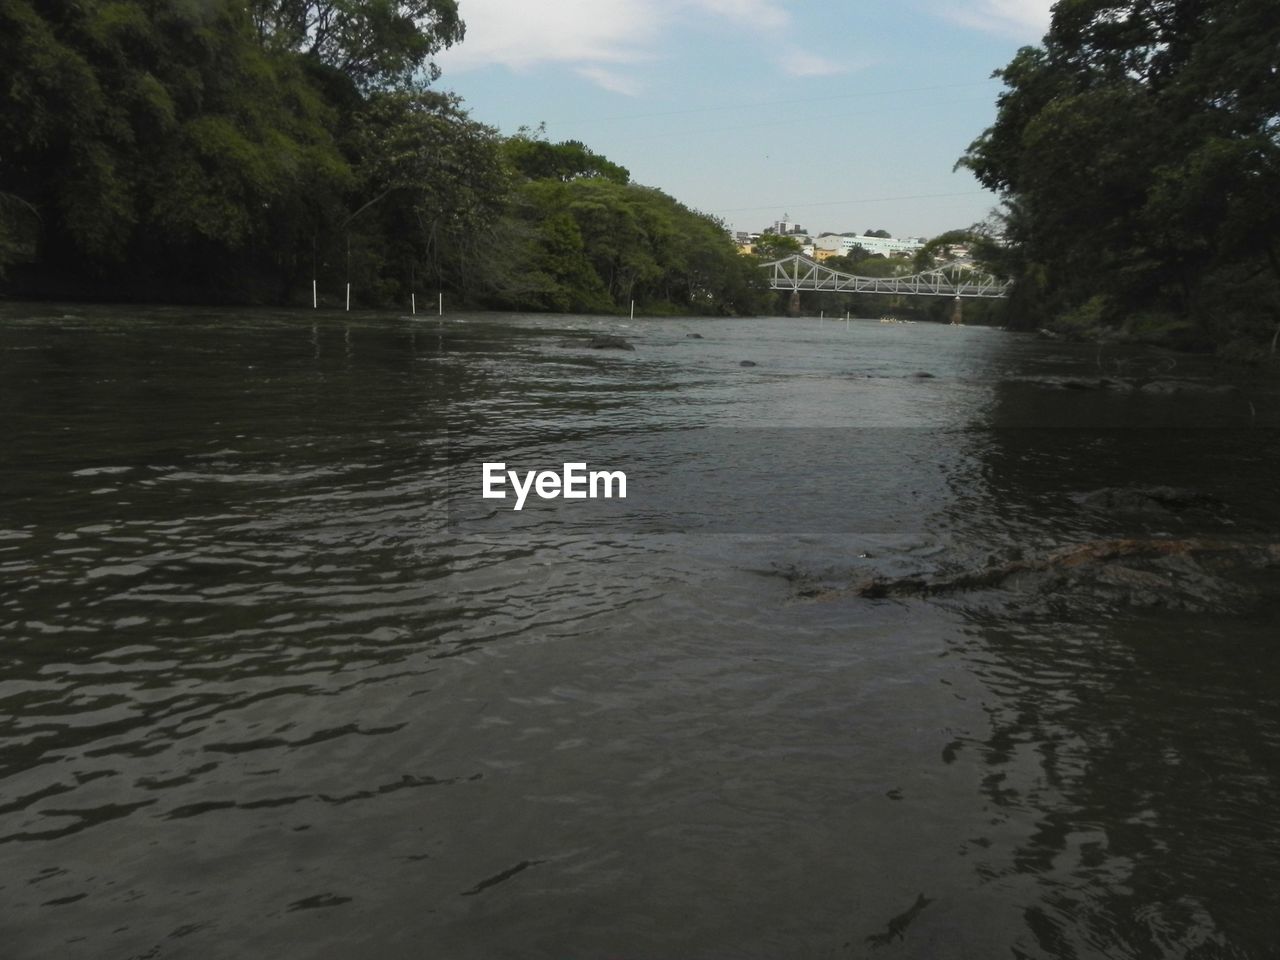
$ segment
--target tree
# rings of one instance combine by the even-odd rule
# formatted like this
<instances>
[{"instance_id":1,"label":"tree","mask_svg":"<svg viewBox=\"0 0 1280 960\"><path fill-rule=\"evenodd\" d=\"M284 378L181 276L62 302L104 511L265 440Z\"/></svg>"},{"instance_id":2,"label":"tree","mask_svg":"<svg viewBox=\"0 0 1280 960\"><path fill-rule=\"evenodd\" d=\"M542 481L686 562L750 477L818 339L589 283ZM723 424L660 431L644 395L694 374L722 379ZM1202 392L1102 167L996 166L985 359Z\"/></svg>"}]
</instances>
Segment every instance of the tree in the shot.
<instances>
[{"instance_id":1,"label":"tree","mask_svg":"<svg viewBox=\"0 0 1280 960\"><path fill-rule=\"evenodd\" d=\"M557 179L565 182L582 177L598 177L622 184L630 182L630 174L627 169L592 151L579 141L573 140L553 144L546 141L544 128L539 127L537 131L529 131L526 127L505 141L504 150L507 159L518 173L529 179Z\"/></svg>"},{"instance_id":2,"label":"tree","mask_svg":"<svg viewBox=\"0 0 1280 960\"><path fill-rule=\"evenodd\" d=\"M861 245L853 244L843 251L840 256L829 258L826 262L829 267L837 261L839 261L849 266L874 256L871 252ZM844 270L846 267L832 267L836 269Z\"/></svg>"},{"instance_id":3,"label":"tree","mask_svg":"<svg viewBox=\"0 0 1280 960\"><path fill-rule=\"evenodd\" d=\"M1280 283L1280 141L1280 86L1275 81L1280 33L1273 6L1261 0L1059 0L1043 48L1023 48L999 74L1004 80L995 124L975 141L960 162L1006 200L1005 230L1012 249L1004 258L1019 270L1020 295L1032 297L1039 313L1066 314L1085 308L1104 322L1119 324L1136 313L1153 310L1192 319L1211 336L1221 291L1215 277L1254 262L1249 281L1258 297L1275 311Z\"/></svg>"},{"instance_id":4,"label":"tree","mask_svg":"<svg viewBox=\"0 0 1280 960\"><path fill-rule=\"evenodd\" d=\"M649 310L720 314L751 312L763 304L755 258L740 256L723 223L685 207L659 190L600 178L561 179L551 176L518 185L507 224L502 229L492 258L507 266L494 294L499 305L608 312L627 310L632 299Z\"/></svg>"},{"instance_id":5,"label":"tree","mask_svg":"<svg viewBox=\"0 0 1280 960\"><path fill-rule=\"evenodd\" d=\"M470 263L484 259L488 230L505 207L509 179L501 157L501 140L495 129L472 120L457 97L428 91L390 90L372 94L357 120L356 145L362 189L343 225L346 241L355 236L367 276L388 269L401 280L422 274L434 285L465 289Z\"/></svg>"},{"instance_id":6,"label":"tree","mask_svg":"<svg viewBox=\"0 0 1280 960\"><path fill-rule=\"evenodd\" d=\"M780 235L771 231L764 231L754 245L754 253L765 260L773 260L778 259L802 252L802 245L796 237Z\"/></svg>"},{"instance_id":7,"label":"tree","mask_svg":"<svg viewBox=\"0 0 1280 960\"><path fill-rule=\"evenodd\" d=\"M739 256L722 223L689 210L661 192L630 183L630 172L576 140L548 144L542 129L506 138L470 117L458 98L428 90L431 54L463 37L453 0L251 0L206 0L193 4L130 0L59 4L38 0L0 0L0 268L5 285L23 294L122 298L310 302L313 282L332 298L348 280L358 301L401 302L421 283L458 292L469 302L525 308L616 311L633 298L654 309L717 312L750 310L758 293L751 260Z\"/></svg>"},{"instance_id":8,"label":"tree","mask_svg":"<svg viewBox=\"0 0 1280 960\"><path fill-rule=\"evenodd\" d=\"M36 237L38 229L38 214L34 207L20 198L9 194L0 193L0 279L4 278L7 267L15 263L33 260L36 253Z\"/></svg>"},{"instance_id":9,"label":"tree","mask_svg":"<svg viewBox=\"0 0 1280 960\"><path fill-rule=\"evenodd\" d=\"M135 2L73 5L58 9L24 0L9 0L0 7L0 31L7 56L0 57L0 82L9 92L0 108L0 142L6 144L0 191L20 198L38 213L39 271L120 285L149 274L171 284L186 277L220 285L229 277L248 282L244 257L269 272L291 254L285 237L297 211L313 199L331 194L348 171L328 127L330 113L293 60L269 56L257 45L244 7L219 0L193 7Z\"/></svg>"},{"instance_id":10,"label":"tree","mask_svg":"<svg viewBox=\"0 0 1280 960\"><path fill-rule=\"evenodd\" d=\"M881 277L891 277L910 272L901 261L893 260L877 255L870 255L856 248L844 256L828 258L824 265L835 270L860 276Z\"/></svg>"},{"instance_id":11,"label":"tree","mask_svg":"<svg viewBox=\"0 0 1280 960\"><path fill-rule=\"evenodd\" d=\"M572 215L565 209L567 190L560 181L542 180L521 184L514 190L508 211L500 220L486 262L486 302L497 307L568 312L579 311L605 313L614 310L614 304L587 256L581 231Z\"/></svg>"},{"instance_id":12,"label":"tree","mask_svg":"<svg viewBox=\"0 0 1280 960\"><path fill-rule=\"evenodd\" d=\"M938 264L941 255L946 255L950 248L956 246L964 246L969 248L971 258L978 261L986 251L990 240L990 229L982 223L965 228L960 228L946 231L931 238L915 253L913 268L917 272L930 269ZM955 259L948 255L946 259Z\"/></svg>"},{"instance_id":13,"label":"tree","mask_svg":"<svg viewBox=\"0 0 1280 960\"><path fill-rule=\"evenodd\" d=\"M438 79L439 69L428 58L463 39L466 27L460 17L456 0L250 0L250 12L260 41L271 51L298 51L342 72L360 87L412 85L421 70L425 81Z\"/></svg>"}]
</instances>

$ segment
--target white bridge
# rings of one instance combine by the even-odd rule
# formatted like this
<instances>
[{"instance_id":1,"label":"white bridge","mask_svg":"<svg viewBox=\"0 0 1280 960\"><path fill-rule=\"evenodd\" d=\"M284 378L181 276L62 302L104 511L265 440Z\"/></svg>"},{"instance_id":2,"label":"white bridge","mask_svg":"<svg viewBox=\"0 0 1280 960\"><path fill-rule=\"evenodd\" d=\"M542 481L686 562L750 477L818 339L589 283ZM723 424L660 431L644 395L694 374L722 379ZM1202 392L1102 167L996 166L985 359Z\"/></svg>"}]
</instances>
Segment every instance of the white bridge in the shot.
<instances>
[{"instance_id":1,"label":"white bridge","mask_svg":"<svg viewBox=\"0 0 1280 960\"><path fill-rule=\"evenodd\" d=\"M769 287L775 290L894 294L914 296L943 296L955 298L1006 298L1013 282L990 275L963 261L954 261L913 275L894 277L865 277L835 271L799 254L762 264L760 268L769 271Z\"/></svg>"}]
</instances>

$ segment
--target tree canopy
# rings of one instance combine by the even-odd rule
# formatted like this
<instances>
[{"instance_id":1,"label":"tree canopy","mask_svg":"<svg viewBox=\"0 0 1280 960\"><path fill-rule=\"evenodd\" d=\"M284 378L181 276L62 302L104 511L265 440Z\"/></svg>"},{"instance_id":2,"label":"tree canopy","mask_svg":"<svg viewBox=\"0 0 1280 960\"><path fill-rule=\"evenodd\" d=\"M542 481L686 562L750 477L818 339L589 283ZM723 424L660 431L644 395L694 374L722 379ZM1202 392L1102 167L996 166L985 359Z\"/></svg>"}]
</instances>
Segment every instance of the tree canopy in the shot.
<instances>
[{"instance_id":1,"label":"tree canopy","mask_svg":"<svg viewBox=\"0 0 1280 960\"><path fill-rule=\"evenodd\" d=\"M504 149L507 158L519 174L530 179L555 179L567 181L583 177L599 177L624 185L630 181L630 172L625 168L592 151L581 142L573 140L552 144L547 141L541 130L531 134L527 129L521 129L517 134L507 140Z\"/></svg>"},{"instance_id":2,"label":"tree canopy","mask_svg":"<svg viewBox=\"0 0 1280 960\"><path fill-rule=\"evenodd\" d=\"M796 237L777 234L775 231L765 230L753 244L755 254L765 260L771 260L778 259L802 252L802 244Z\"/></svg>"},{"instance_id":3,"label":"tree canopy","mask_svg":"<svg viewBox=\"0 0 1280 960\"><path fill-rule=\"evenodd\" d=\"M1209 341L1242 334L1262 335L1280 316L1280 251L1280 19L1266 0L1058 0L1043 47L1024 47L999 74L1004 81L995 124L972 144L960 162L1004 199L1005 265L1018 280L1019 317L1050 316L1105 325L1183 324L1191 337Z\"/></svg>"},{"instance_id":4,"label":"tree canopy","mask_svg":"<svg viewBox=\"0 0 1280 960\"><path fill-rule=\"evenodd\" d=\"M271 51L299 51L335 69L362 86L414 83L414 75L423 70L431 81L439 76L438 68L428 58L463 39L465 29L456 0L268 0L249 0L249 9L259 38Z\"/></svg>"},{"instance_id":5,"label":"tree canopy","mask_svg":"<svg viewBox=\"0 0 1280 960\"><path fill-rule=\"evenodd\" d=\"M458 97L434 90L434 55L465 37L456 0L202 0L197 4L141 0L93 0L71 5L32 0L0 0L0 277L16 292L45 296L309 302L312 286L331 299L350 282L357 303L404 302L413 289L450 290L474 304L562 310L621 310L633 299L660 309L717 312L749 310L760 293L749 261L739 256L723 225L657 191L632 184L628 170L577 141L549 142L541 128L506 137L470 116Z\"/></svg>"}]
</instances>

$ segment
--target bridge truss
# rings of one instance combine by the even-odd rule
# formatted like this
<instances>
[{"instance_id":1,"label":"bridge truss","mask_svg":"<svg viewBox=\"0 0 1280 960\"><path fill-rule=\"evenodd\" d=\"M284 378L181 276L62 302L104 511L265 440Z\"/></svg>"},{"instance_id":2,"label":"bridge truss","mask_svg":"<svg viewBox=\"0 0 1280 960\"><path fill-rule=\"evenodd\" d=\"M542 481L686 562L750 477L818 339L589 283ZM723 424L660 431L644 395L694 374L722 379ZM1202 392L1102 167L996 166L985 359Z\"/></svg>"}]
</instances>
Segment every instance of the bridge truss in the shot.
<instances>
[{"instance_id":1,"label":"bridge truss","mask_svg":"<svg viewBox=\"0 0 1280 960\"><path fill-rule=\"evenodd\" d=\"M892 294L914 296L945 296L955 298L1002 298L1007 296L1011 283L983 272L969 263L954 261L923 272L901 277L865 277L835 271L799 254L762 264L762 269L768 271L770 289L778 290Z\"/></svg>"}]
</instances>

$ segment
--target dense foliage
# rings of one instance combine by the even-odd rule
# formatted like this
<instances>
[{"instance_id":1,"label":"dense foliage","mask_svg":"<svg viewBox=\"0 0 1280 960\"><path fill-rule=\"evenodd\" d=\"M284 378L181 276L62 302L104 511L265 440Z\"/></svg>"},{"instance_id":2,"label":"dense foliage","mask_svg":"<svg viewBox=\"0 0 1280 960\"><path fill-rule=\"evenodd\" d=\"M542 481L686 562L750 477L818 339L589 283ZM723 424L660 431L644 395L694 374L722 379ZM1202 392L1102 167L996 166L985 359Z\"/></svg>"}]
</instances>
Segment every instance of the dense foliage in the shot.
<instances>
[{"instance_id":1,"label":"dense foliage","mask_svg":"<svg viewBox=\"0 0 1280 960\"><path fill-rule=\"evenodd\" d=\"M750 311L757 302L757 272L753 262L742 257L719 222L691 211L658 190L603 177L575 177L567 181L557 178L527 179L516 188L511 212L499 222L494 248L499 253L489 265L503 273L486 283L498 305L560 310L606 311L623 307L633 300L653 311L724 313Z\"/></svg>"},{"instance_id":2,"label":"dense foliage","mask_svg":"<svg viewBox=\"0 0 1280 960\"><path fill-rule=\"evenodd\" d=\"M1206 344L1234 340L1267 343L1280 319L1280 20L1270 0L1058 0L1043 46L1023 48L1000 73L1005 83L995 124L974 142L961 162L1006 200L1005 230L1009 245L993 253L1019 282L1010 317L1037 325L1051 319L1070 329L1122 328L1131 335L1179 333L1185 342Z\"/></svg>"},{"instance_id":3,"label":"dense foliage","mask_svg":"<svg viewBox=\"0 0 1280 960\"><path fill-rule=\"evenodd\" d=\"M356 303L404 303L410 291L450 291L480 305L565 310L622 310L633 299L653 309L729 312L752 309L757 297L750 263L739 257L721 225L654 190L631 184L628 171L577 142L549 143L541 131L523 130L508 139L470 117L457 98L428 88L438 73L430 58L465 35L455 0L88 0L0 0L0 274L12 292L47 296L309 302L313 280L328 303L341 301L349 280Z\"/></svg>"}]
</instances>

